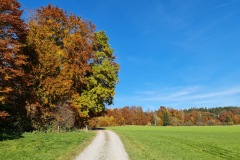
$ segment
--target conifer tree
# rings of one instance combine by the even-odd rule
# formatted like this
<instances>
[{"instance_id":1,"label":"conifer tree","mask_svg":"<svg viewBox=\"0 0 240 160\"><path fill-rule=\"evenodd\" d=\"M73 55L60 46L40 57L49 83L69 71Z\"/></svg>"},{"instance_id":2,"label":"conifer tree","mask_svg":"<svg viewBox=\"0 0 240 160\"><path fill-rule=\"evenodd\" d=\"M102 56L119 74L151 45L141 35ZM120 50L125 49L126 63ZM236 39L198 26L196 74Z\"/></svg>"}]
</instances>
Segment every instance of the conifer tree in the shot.
<instances>
[{"instance_id":1,"label":"conifer tree","mask_svg":"<svg viewBox=\"0 0 240 160\"><path fill-rule=\"evenodd\" d=\"M166 111L164 113L163 122L163 126L167 126L170 125L169 113Z\"/></svg>"}]
</instances>

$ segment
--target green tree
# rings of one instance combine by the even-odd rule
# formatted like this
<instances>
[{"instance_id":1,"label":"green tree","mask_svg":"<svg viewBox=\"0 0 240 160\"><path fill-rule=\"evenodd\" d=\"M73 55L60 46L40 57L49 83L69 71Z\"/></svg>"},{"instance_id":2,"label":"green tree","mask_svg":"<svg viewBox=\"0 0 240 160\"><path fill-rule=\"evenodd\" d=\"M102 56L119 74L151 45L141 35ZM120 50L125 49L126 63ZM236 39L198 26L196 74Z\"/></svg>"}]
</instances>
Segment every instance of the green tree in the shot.
<instances>
[{"instance_id":1,"label":"green tree","mask_svg":"<svg viewBox=\"0 0 240 160\"><path fill-rule=\"evenodd\" d=\"M163 126L167 126L170 125L170 121L169 114L166 110L164 113L163 122Z\"/></svg>"},{"instance_id":2,"label":"green tree","mask_svg":"<svg viewBox=\"0 0 240 160\"><path fill-rule=\"evenodd\" d=\"M229 125L232 125L233 123L232 119L230 115L227 115L226 119L226 123Z\"/></svg>"},{"instance_id":3,"label":"green tree","mask_svg":"<svg viewBox=\"0 0 240 160\"><path fill-rule=\"evenodd\" d=\"M105 105L111 105L113 102L113 98L115 94L115 87L118 82L118 77L119 65L115 61L115 56L113 55L113 51L110 47L108 42L108 38L104 31L99 31L94 34L93 48L94 52L93 57L89 62L90 67L91 65L92 72L87 74L87 82L85 90L83 91L78 99L76 99L75 103L78 107L81 114L84 118L93 117L102 114L105 110Z\"/></svg>"}]
</instances>

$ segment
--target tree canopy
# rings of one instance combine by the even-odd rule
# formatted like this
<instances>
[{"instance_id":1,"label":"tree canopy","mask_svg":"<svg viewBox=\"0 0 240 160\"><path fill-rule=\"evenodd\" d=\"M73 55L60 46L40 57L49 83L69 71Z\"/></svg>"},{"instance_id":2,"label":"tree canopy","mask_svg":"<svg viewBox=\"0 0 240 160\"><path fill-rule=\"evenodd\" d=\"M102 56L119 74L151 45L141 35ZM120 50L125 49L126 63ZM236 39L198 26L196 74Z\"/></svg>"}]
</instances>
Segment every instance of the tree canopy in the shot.
<instances>
[{"instance_id":1,"label":"tree canopy","mask_svg":"<svg viewBox=\"0 0 240 160\"><path fill-rule=\"evenodd\" d=\"M0 58L0 70L1 82L0 94L1 106L10 105L16 102L16 98L23 99L25 103L23 107L27 110L27 115L35 128L46 128L50 126L67 124L62 122L71 119L73 126L81 124L88 118L102 114L105 110L105 105L109 105L113 103L113 98L115 94L114 88L118 82L118 76L119 66L115 61L115 57L111 48L108 42L108 38L104 31L96 31L95 27L91 22L73 14L51 5L37 9L27 25L20 18L22 13L19 9L21 5L15 0L8 1L6 0L1 0L1 14L0 49L1 53ZM71 112L71 118L67 119L63 117ZM22 93L26 93L24 98Z\"/></svg>"}]
</instances>

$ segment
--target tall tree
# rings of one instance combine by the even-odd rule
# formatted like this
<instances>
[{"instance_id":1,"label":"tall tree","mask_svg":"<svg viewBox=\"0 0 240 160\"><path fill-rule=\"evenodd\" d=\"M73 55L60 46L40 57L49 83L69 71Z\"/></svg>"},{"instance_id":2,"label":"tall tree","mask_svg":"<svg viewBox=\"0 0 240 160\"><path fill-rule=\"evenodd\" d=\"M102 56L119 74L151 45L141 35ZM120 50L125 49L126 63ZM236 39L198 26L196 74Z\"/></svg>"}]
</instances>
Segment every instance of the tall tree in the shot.
<instances>
[{"instance_id":1,"label":"tall tree","mask_svg":"<svg viewBox=\"0 0 240 160\"><path fill-rule=\"evenodd\" d=\"M103 30L94 34L93 48L94 52L93 57L89 62L92 69L92 71L87 77L87 82L86 89L82 92L80 97L77 99L76 103L79 108L81 113L85 116L90 116L90 117L98 115L105 111L105 105L111 105L113 102L113 98L115 94L115 87L118 82L118 77L119 65L115 61L115 56L113 55L113 51L110 47L108 42L108 38Z\"/></svg>"},{"instance_id":2,"label":"tall tree","mask_svg":"<svg viewBox=\"0 0 240 160\"><path fill-rule=\"evenodd\" d=\"M67 13L61 9L49 5L46 7L42 7L36 11L35 16L30 20L29 25L30 29L28 39L28 46L34 50L36 56L32 56L37 58L34 63L32 73L34 76L33 94L35 98L31 99L28 106L29 110L34 115L31 117L36 117L36 111L41 113L38 113L44 121L39 123L49 123L46 121L50 121L58 119L58 113L59 107L65 106L66 104L71 105L71 100L80 95L84 88L86 83L85 77L86 73L91 71L88 61L92 56L93 51L92 46L94 26L89 22L83 20L79 17Z\"/></svg>"},{"instance_id":3,"label":"tall tree","mask_svg":"<svg viewBox=\"0 0 240 160\"><path fill-rule=\"evenodd\" d=\"M28 43L28 47L34 52L31 60L32 66L31 74L32 74L34 78L34 82L32 86L32 97L28 101L28 108L29 114L32 118L37 126L42 125L49 123L53 120L57 119L56 114L56 106L59 101L70 93L71 81L69 77L68 67L65 67L64 59L66 59L66 54L64 54L63 45L64 30L65 28L64 24L68 21L65 14L61 9L55 8L51 6L47 6L37 10L35 16L30 20L29 25L29 34L27 38Z\"/></svg>"},{"instance_id":4,"label":"tall tree","mask_svg":"<svg viewBox=\"0 0 240 160\"><path fill-rule=\"evenodd\" d=\"M24 79L25 74L24 71L24 67L27 63L26 61L27 57L23 51L23 49L25 42L27 33L25 24L21 18L22 12L20 9L20 3L16 0L0 0L0 105L2 106L0 109L4 106L8 106L6 110L13 110L10 114L21 115L21 116L26 115L25 104L25 100L24 99L25 95L26 81Z\"/></svg>"},{"instance_id":5,"label":"tall tree","mask_svg":"<svg viewBox=\"0 0 240 160\"><path fill-rule=\"evenodd\" d=\"M167 126L170 125L170 120L168 111L165 111L164 113L163 122L163 126Z\"/></svg>"},{"instance_id":6,"label":"tall tree","mask_svg":"<svg viewBox=\"0 0 240 160\"><path fill-rule=\"evenodd\" d=\"M103 112L106 104L112 104L115 86L118 81L117 75L119 67L114 61L113 51L108 44L108 38L104 32L95 32L95 26L89 21L84 20L72 14L66 12L59 8L49 5L46 7L42 7L36 11L36 15L30 20L29 25L28 47L34 51L35 56L33 56L32 64L33 68L31 74L34 74L34 84L32 88L33 98L29 101L28 110L36 120L43 119L39 123L45 124L55 120L59 119L59 111L62 106L70 106L71 110L75 112L75 116L82 120L99 114Z\"/></svg>"},{"instance_id":7,"label":"tall tree","mask_svg":"<svg viewBox=\"0 0 240 160\"><path fill-rule=\"evenodd\" d=\"M23 67L26 63L26 56L21 52L21 48L22 48L25 41L26 33L25 26L24 22L20 19L22 12L19 8L20 8L20 4L15 0L0 0L0 57L0 93L1 93L0 97L1 103L12 103L18 94L22 95L21 94L21 78L24 74Z\"/></svg>"}]
</instances>

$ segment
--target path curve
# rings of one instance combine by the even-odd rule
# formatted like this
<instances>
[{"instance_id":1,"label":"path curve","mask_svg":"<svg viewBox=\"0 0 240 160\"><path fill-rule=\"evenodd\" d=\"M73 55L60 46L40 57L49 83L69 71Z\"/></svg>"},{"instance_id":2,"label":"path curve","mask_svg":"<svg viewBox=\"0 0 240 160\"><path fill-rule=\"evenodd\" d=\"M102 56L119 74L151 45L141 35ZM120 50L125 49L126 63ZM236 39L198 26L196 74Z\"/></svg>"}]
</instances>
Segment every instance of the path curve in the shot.
<instances>
[{"instance_id":1,"label":"path curve","mask_svg":"<svg viewBox=\"0 0 240 160\"><path fill-rule=\"evenodd\" d=\"M107 130L99 130L96 137L95 138L91 144L75 159L78 160L129 160L128 155L125 150L123 145L118 135L115 133L111 131Z\"/></svg>"}]
</instances>

